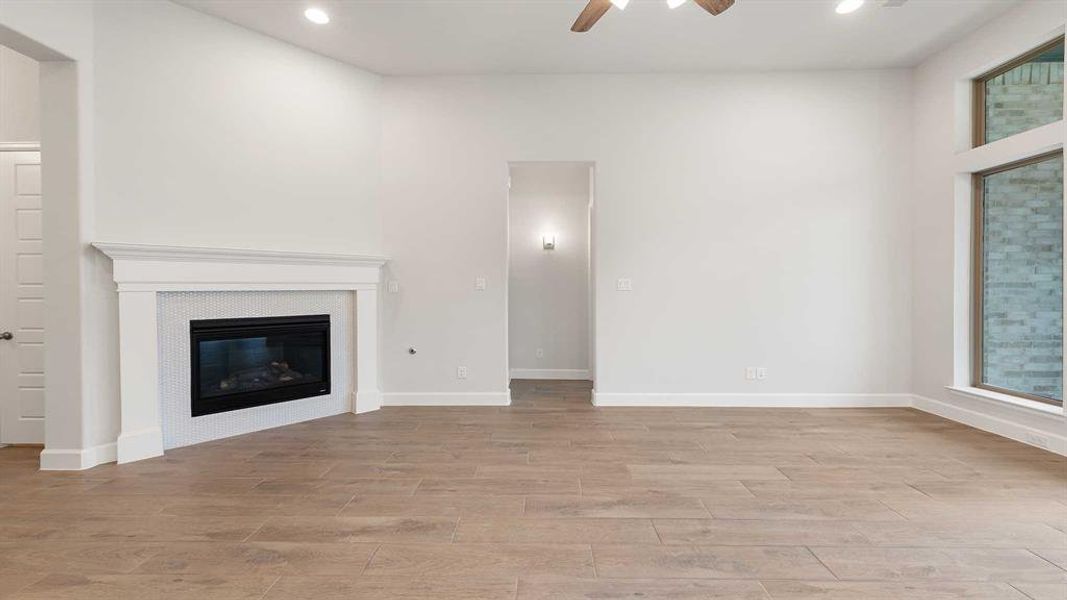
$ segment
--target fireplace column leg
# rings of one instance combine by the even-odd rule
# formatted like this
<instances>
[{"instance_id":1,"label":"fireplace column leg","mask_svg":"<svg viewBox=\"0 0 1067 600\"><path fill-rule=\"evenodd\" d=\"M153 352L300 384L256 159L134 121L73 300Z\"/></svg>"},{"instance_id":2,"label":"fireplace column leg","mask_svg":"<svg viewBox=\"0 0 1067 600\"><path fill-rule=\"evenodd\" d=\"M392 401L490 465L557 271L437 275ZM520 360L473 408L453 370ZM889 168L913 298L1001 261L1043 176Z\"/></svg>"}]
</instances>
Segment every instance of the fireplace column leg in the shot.
<instances>
[{"instance_id":1,"label":"fireplace column leg","mask_svg":"<svg viewBox=\"0 0 1067 600\"><path fill-rule=\"evenodd\" d=\"M353 400L352 412L358 414L381 409L381 395L378 370L379 334L378 295L376 286L365 289L361 288L356 293L356 389Z\"/></svg>"},{"instance_id":2,"label":"fireplace column leg","mask_svg":"<svg viewBox=\"0 0 1067 600\"><path fill-rule=\"evenodd\" d=\"M117 442L117 459L120 464L163 455L163 443L159 405L159 366L156 291L119 291L120 333L120 400L121 430Z\"/></svg>"}]
</instances>

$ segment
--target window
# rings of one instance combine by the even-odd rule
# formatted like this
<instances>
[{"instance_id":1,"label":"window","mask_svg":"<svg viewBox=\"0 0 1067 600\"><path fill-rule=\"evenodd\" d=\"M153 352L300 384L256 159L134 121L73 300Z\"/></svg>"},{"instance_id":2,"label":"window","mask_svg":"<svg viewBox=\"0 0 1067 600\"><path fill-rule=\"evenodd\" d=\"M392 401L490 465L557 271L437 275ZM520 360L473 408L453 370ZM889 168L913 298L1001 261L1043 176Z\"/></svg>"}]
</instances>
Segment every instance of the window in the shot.
<instances>
[{"instance_id":1,"label":"window","mask_svg":"<svg viewBox=\"0 0 1067 600\"><path fill-rule=\"evenodd\" d=\"M1053 41L975 80L975 146L986 144L1063 119L1064 81L1064 37Z\"/></svg>"},{"instance_id":2,"label":"window","mask_svg":"<svg viewBox=\"0 0 1067 600\"><path fill-rule=\"evenodd\" d=\"M975 247L974 266L975 334L974 371L975 386L1057 404L1063 403L1063 188L1064 161L1062 151L1001 167L975 175Z\"/></svg>"},{"instance_id":3,"label":"window","mask_svg":"<svg viewBox=\"0 0 1067 600\"><path fill-rule=\"evenodd\" d=\"M989 156L1000 156L999 166L974 174L972 302L972 386L1058 405L1063 405L1063 329L1064 151L1036 155L1043 151L1023 137L1016 143L988 149ZM974 80L974 147L1002 140L1063 119L1064 107L1064 39L1063 35Z\"/></svg>"}]
</instances>

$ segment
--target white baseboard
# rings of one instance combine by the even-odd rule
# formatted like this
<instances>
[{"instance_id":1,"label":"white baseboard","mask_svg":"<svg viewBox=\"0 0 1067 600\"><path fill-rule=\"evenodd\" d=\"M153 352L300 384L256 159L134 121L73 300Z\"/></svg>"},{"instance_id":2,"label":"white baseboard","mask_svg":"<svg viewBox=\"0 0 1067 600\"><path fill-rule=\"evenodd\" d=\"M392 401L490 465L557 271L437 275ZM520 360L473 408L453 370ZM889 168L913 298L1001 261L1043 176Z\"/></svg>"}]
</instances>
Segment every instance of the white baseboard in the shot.
<instances>
[{"instance_id":1,"label":"white baseboard","mask_svg":"<svg viewBox=\"0 0 1067 600\"><path fill-rule=\"evenodd\" d=\"M590 374L588 369L536 369L514 368L510 370L510 379L551 380L581 380L586 381L590 379Z\"/></svg>"},{"instance_id":2,"label":"white baseboard","mask_svg":"<svg viewBox=\"0 0 1067 600\"><path fill-rule=\"evenodd\" d=\"M939 400L914 394L731 394L709 393L606 393L593 390L593 405L601 407L742 407L765 408L842 408L909 407L1061 455L1067 456L1067 421L1063 416L1034 411L1002 403L976 399L971 406L984 408L978 411L959 402ZM108 443L84 449L45 449L40 456L40 470L83 470L118 460L120 443L125 451L122 463L162 455L162 436L158 429L152 429L120 437L119 443ZM502 392L461 393L380 393L382 406L510 406L510 390Z\"/></svg>"},{"instance_id":3,"label":"white baseboard","mask_svg":"<svg viewBox=\"0 0 1067 600\"><path fill-rule=\"evenodd\" d=\"M117 462L117 447L115 443L108 443L84 449L45 449L40 456L40 469L50 471L84 470L106 463Z\"/></svg>"},{"instance_id":4,"label":"white baseboard","mask_svg":"<svg viewBox=\"0 0 1067 600\"><path fill-rule=\"evenodd\" d=\"M915 409L932 414L978 429L1053 452L1057 454L1067 456L1067 426L1062 416L1029 410L1004 403L969 398L965 401L973 406L987 409L980 411L955 402L939 400L919 395L912 395L912 405Z\"/></svg>"},{"instance_id":5,"label":"white baseboard","mask_svg":"<svg viewBox=\"0 0 1067 600\"><path fill-rule=\"evenodd\" d=\"M351 392L351 413L360 414L377 410L382 407L382 393L377 390L368 390L364 391Z\"/></svg>"},{"instance_id":6,"label":"white baseboard","mask_svg":"<svg viewBox=\"0 0 1067 600\"><path fill-rule=\"evenodd\" d=\"M600 407L741 407L764 408L845 408L868 407L911 407L911 394L814 394L792 393L764 394L697 393L617 393L593 391L593 405Z\"/></svg>"},{"instance_id":7,"label":"white baseboard","mask_svg":"<svg viewBox=\"0 0 1067 600\"><path fill-rule=\"evenodd\" d=\"M468 392L446 393L382 393L382 406L509 406L511 402L510 389L502 392Z\"/></svg>"},{"instance_id":8,"label":"white baseboard","mask_svg":"<svg viewBox=\"0 0 1067 600\"><path fill-rule=\"evenodd\" d=\"M164 452L162 429L156 426L144 429L131 432L122 432L119 436L117 442L117 462L122 464L155 457L162 456Z\"/></svg>"}]
</instances>

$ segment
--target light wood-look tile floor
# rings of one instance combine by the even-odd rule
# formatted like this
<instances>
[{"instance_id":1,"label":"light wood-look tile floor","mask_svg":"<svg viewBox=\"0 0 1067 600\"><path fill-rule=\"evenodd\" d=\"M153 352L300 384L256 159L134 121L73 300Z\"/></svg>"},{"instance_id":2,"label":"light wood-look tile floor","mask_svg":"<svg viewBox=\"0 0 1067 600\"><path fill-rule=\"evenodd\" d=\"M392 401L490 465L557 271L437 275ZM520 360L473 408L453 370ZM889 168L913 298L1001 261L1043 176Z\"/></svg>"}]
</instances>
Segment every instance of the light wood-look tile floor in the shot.
<instances>
[{"instance_id":1,"label":"light wood-look tile floor","mask_svg":"<svg viewBox=\"0 0 1067 600\"><path fill-rule=\"evenodd\" d=\"M435 599L492 600L655 599L907 600L1067 598L1067 461L1057 456L909 409L593 409L585 382L515 382L516 402L510 408L388 408L373 414L339 416L168 452L163 458L75 473L36 472L37 450L0 448L0 599Z\"/></svg>"}]
</instances>

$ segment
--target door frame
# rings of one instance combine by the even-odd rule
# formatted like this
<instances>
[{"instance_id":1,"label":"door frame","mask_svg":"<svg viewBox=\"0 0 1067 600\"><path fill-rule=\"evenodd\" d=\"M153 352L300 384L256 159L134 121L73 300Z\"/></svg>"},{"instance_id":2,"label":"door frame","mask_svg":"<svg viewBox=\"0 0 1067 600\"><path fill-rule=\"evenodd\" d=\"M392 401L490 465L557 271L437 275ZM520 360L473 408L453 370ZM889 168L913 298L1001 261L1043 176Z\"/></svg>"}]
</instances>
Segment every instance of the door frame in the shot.
<instances>
[{"instance_id":1,"label":"door frame","mask_svg":"<svg viewBox=\"0 0 1067 600\"><path fill-rule=\"evenodd\" d=\"M588 183L589 187L587 210L588 220L586 240L587 246L587 315L588 333L587 368L590 381L594 382L590 401L595 406L595 388L597 379L596 340L597 323L596 318L596 188L597 162L593 160L510 160L505 162L505 208L504 225L505 229L504 300L504 325L503 350L505 358L504 365L504 375L510 401L511 370L510 365L510 279L511 245L510 209L511 205L511 169L512 165L538 163L579 164L588 165Z\"/></svg>"},{"instance_id":2,"label":"door frame","mask_svg":"<svg viewBox=\"0 0 1067 600\"><path fill-rule=\"evenodd\" d=\"M0 152L40 152L40 142L0 142Z\"/></svg>"},{"instance_id":3,"label":"door frame","mask_svg":"<svg viewBox=\"0 0 1067 600\"><path fill-rule=\"evenodd\" d=\"M45 309L46 334L45 371L66 375L45 380L45 448L39 457L41 470L81 470L114 460L114 443L105 443L117 426L112 400L116 342L100 338L113 331L117 300L104 294L105 268L90 249L94 200L94 174L92 89L94 80L91 37L83 35L91 27L91 11L71 12L68 6L45 4L7 12L0 21L0 44L37 61L40 69L40 148L42 164L42 190L46 206L43 214L44 248L44 278L51 294ZM65 25L59 28L46 26L52 19Z\"/></svg>"},{"instance_id":4,"label":"door frame","mask_svg":"<svg viewBox=\"0 0 1067 600\"><path fill-rule=\"evenodd\" d=\"M38 162L41 163L40 142L0 142L0 154L35 152L38 154ZM42 429L40 437L40 441L33 442L21 440L9 441L11 440L0 439L0 445L27 445L36 446L44 444L44 424L42 421ZM0 407L0 436L2 436L5 428L5 414L7 407ZM44 243L42 234L42 253Z\"/></svg>"}]
</instances>

